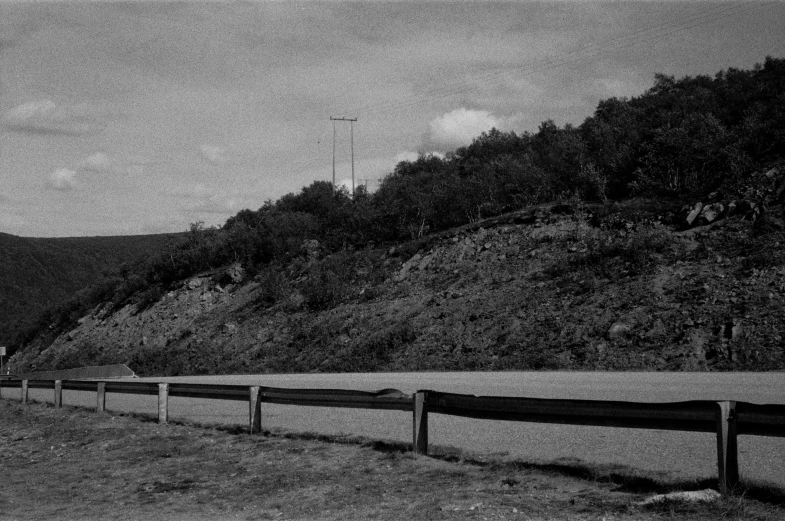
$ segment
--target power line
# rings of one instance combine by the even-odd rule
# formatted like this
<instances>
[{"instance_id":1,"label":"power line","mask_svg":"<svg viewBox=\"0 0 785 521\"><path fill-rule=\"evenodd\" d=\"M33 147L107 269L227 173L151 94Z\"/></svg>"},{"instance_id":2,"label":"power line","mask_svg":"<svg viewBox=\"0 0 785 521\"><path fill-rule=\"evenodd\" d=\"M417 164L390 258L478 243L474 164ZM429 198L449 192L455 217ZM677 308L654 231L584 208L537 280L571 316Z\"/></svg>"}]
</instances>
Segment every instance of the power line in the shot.
<instances>
[{"instance_id":1,"label":"power line","mask_svg":"<svg viewBox=\"0 0 785 521\"><path fill-rule=\"evenodd\" d=\"M617 50L661 39L686 30L725 19L734 15L778 3L777 1L761 3L752 0L724 6L711 12L697 15L669 24L664 24L641 30L542 59L532 63L512 68L505 68L474 75L467 81L460 82L434 89L422 94L408 96L395 100L356 107L351 110L355 113L380 114L414 107L477 89L476 83L488 85L510 77L523 77L572 64L579 61L599 56Z\"/></svg>"}]
</instances>

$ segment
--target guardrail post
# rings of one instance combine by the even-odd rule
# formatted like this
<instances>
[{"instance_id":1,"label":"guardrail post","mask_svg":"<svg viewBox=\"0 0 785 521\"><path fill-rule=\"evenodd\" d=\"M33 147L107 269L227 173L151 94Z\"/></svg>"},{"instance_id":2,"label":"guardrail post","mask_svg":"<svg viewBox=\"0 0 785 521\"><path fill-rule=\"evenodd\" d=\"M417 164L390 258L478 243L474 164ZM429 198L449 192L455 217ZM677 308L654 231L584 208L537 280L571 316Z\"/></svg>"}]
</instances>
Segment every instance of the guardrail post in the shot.
<instances>
[{"instance_id":1,"label":"guardrail post","mask_svg":"<svg viewBox=\"0 0 785 521\"><path fill-rule=\"evenodd\" d=\"M54 406L60 408L58 407L62 407L62 380L54 380Z\"/></svg>"},{"instance_id":2,"label":"guardrail post","mask_svg":"<svg viewBox=\"0 0 785 521\"><path fill-rule=\"evenodd\" d=\"M720 492L724 495L730 494L739 481L736 417L736 401L731 401L718 402L717 433L718 461L718 475Z\"/></svg>"},{"instance_id":3,"label":"guardrail post","mask_svg":"<svg viewBox=\"0 0 785 521\"><path fill-rule=\"evenodd\" d=\"M104 412L106 407L106 382L97 382L97 393L96 412Z\"/></svg>"},{"instance_id":4,"label":"guardrail post","mask_svg":"<svg viewBox=\"0 0 785 521\"><path fill-rule=\"evenodd\" d=\"M260 386L249 386L249 431L252 434L260 433L262 431L261 422L261 401L260 396L261 390Z\"/></svg>"},{"instance_id":5,"label":"guardrail post","mask_svg":"<svg viewBox=\"0 0 785 521\"><path fill-rule=\"evenodd\" d=\"M168 405L169 383L159 383L158 406L158 423L164 424L168 422Z\"/></svg>"},{"instance_id":6,"label":"guardrail post","mask_svg":"<svg viewBox=\"0 0 785 521\"><path fill-rule=\"evenodd\" d=\"M25 379L22 381L21 396L21 401L24 405L28 403L29 396L28 381L29 380Z\"/></svg>"},{"instance_id":7,"label":"guardrail post","mask_svg":"<svg viewBox=\"0 0 785 521\"><path fill-rule=\"evenodd\" d=\"M419 391L414 394L413 400L414 404L413 411L413 450L415 454L427 454L428 450L428 428L427 391Z\"/></svg>"}]
</instances>

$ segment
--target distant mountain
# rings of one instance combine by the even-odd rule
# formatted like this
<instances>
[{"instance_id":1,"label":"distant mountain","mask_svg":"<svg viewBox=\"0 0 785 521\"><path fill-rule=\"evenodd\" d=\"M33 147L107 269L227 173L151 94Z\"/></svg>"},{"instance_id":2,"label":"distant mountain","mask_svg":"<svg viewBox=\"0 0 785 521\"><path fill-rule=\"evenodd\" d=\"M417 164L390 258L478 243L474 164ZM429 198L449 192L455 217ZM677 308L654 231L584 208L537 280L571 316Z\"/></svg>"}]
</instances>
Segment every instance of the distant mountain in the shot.
<instances>
[{"instance_id":1,"label":"distant mountain","mask_svg":"<svg viewBox=\"0 0 785 521\"><path fill-rule=\"evenodd\" d=\"M8 345L17 333L33 323L43 310L66 300L78 291L117 273L124 263L130 264L149 256L181 238L183 234L168 234L103 237L29 238L0 233L0 327L0 345Z\"/></svg>"}]
</instances>

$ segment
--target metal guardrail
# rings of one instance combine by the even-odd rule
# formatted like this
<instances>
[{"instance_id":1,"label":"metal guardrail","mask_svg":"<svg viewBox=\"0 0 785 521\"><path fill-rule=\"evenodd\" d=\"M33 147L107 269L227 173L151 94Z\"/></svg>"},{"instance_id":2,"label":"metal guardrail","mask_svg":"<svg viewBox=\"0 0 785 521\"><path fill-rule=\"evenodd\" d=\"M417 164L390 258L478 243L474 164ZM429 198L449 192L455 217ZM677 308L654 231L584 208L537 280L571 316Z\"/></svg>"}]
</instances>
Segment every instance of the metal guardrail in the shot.
<instances>
[{"instance_id":1,"label":"metal guardrail","mask_svg":"<svg viewBox=\"0 0 785 521\"><path fill-rule=\"evenodd\" d=\"M785 437L785 405L779 404L766 404L762 405L743 402L736 402L736 421L738 434L774 437Z\"/></svg>"},{"instance_id":2,"label":"metal guardrail","mask_svg":"<svg viewBox=\"0 0 785 521\"><path fill-rule=\"evenodd\" d=\"M144 382L120 380L36 380L0 379L0 398L4 389L21 389L21 401L27 404L29 389L53 389L55 406L62 406L62 390L97 392L96 410L104 412L106 393L158 395L158 419L162 424L168 421L168 396L241 401L249 401L249 432L261 432L261 403L289 405L411 411L413 415L413 450L417 453L428 454L428 414L433 413L493 420L702 432L715 433L717 437L719 489L728 494L739 481L737 435L785 437L785 405L773 404L763 405L731 401L693 401L666 403L545 399L466 395L424 390L408 395L392 388L374 392L334 389L297 389L236 385Z\"/></svg>"},{"instance_id":3,"label":"metal guardrail","mask_svg":"<svg viewBox=\"0 0 785 521\"><path fill-rule=\"evenodd\" d=\"M65 380L88 379L98 379L121 378L136 377L135 373L130 368L123 364L114 364L112 365L90 366L51 371L44 371L18 374L17 377L21 379L36 380Z\"/></svg>"},{"instance_id":4,"label":"metal guardrail","mask_svg":"<svg viewBox=\"0 0 785 521\"><path fill-rule=\"evenodd\" d=\"M716 414L717 402L707 401L693 401L669 403L641 403L616 401L564 400L463 395L428 391L428 408L430 412L484 419L563 424L669 430L708 432L716 432Z\"/></svg>"},{"instance_id":5,"label":"metal guardrail","mask_svg":"<svg viewBox=\"0 0 785 521\"><path fill-rule=\"evenodd\" d=\"M412 397L394 389L387 389L376 392L369 392L350 390L320 389L290 389L282 388L260 387L260 401L268 403L294 405L372 409L413 411Z\"/></svg>"}]
</instances>

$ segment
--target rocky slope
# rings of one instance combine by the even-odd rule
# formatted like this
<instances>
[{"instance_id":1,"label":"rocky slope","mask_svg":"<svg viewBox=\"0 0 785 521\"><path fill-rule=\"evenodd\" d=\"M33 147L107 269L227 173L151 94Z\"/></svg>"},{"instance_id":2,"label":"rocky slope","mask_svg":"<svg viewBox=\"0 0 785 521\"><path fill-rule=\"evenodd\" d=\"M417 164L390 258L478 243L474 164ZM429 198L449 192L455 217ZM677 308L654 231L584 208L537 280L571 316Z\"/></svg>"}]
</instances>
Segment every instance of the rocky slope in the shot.
<instances>
[{"instance_id":1,"label":"rocky slope","mask_svg":"<svg viewBox=\"0 0 785 521\"><path fill-rule=\"evenodd\" d=\"M303 245L303 257L250 278L237 266L191 278L147 306L130 304L113 313L101 306L80 321L80 325L48 346L34 344L14 357L12 370L29 370L124 362L142 375L259 372L548 369L781 370L785 367L785 237L782 217L785 170L781 166L758 172L757 193L713 194L713 200L668 212L672 204L640 200L590 207L577 202L531 208L400 245L325 255L315 240Z\"/></svg>"}]
</instances>

